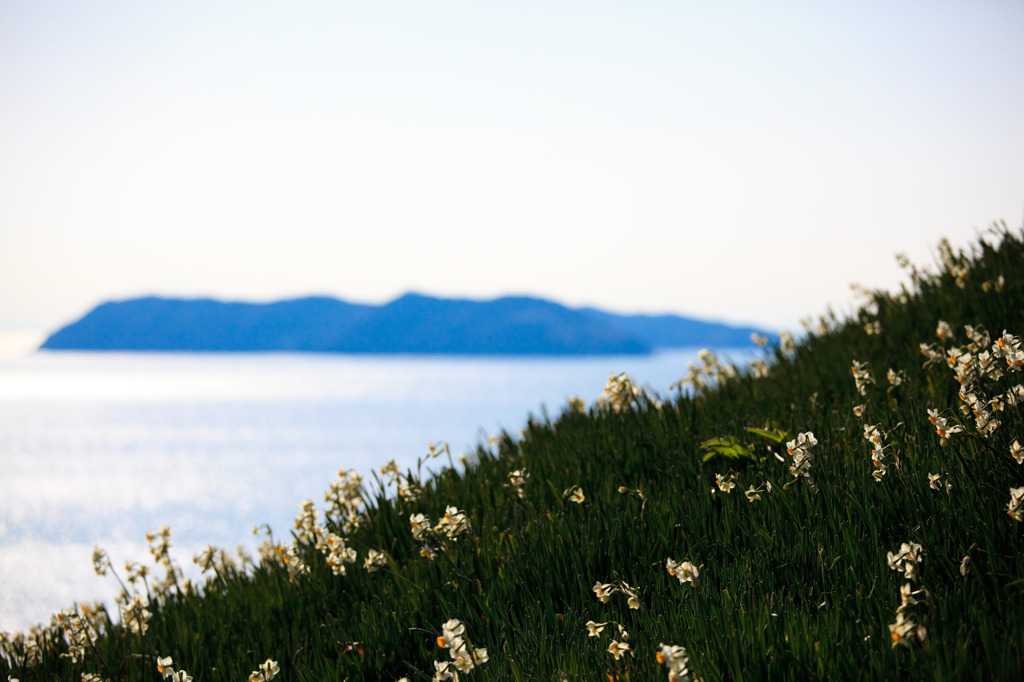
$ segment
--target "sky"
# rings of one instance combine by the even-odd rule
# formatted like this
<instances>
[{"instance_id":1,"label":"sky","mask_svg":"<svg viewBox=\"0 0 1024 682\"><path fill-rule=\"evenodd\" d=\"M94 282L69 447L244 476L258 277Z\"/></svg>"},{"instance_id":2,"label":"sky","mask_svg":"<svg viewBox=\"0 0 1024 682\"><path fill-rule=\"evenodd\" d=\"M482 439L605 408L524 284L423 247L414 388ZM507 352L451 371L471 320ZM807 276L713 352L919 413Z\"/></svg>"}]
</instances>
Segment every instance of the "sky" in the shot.
<instances>
[{"instance_id":1,"label":"sky","mask_svg":"<svg viewBox=\"0 0 1024 682\"><path fill-rule=\"evenodd\" d=\"M895 253L927 265L941 236L965 247L997 219L1019 228L1024 214L1024 4L1018 0L897 2L488 1L280 2L6 0L0 4L0 330L53 331L105 300L154 295L264 301L315 294L380 304L409 291L478 300L517 293L623 312L666 312L786 330L831 306L852 309L851 283L889 289L904 281Z\"/></svg>"}]
</instances>

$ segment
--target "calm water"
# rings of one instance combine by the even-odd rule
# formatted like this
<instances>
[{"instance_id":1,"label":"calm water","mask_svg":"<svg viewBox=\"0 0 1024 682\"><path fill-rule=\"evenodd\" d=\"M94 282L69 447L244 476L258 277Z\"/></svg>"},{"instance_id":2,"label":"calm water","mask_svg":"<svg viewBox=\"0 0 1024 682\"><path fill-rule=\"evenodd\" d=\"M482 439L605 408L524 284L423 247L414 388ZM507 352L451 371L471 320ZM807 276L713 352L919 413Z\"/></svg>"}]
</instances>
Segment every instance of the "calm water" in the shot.
<instances>
[{"instance_id":1,"label":"calm water","mask_svg":"<svg viewBox=\"0 0 1024 682\"><path fill-rule=\"evenodd\" d=\"M367 474L391 458L411 468L430 442L447 440L454 455L472 451L479 440L504 429L514 434L544 407L557 416L571 394L591 401L601 394L609 373L623 371L665 397L696 355L696 349L649 356L560 359L449 358L404 356L236 355L41 353L0 359L0 630L23 629L78 601L112 598L117 592L113 579L94 575L90 557L94 544L107 549L115 565L148 559L144 533L168 523L174 534L172 556L189 572L193 554L209 543L228 548L253 544L251 529L268 522L279 537L286 537L302 500L311 498L322 508L322 494L342 466ZM748 351L736 351L731 357L746 358Z\"/></svg>"}]
</instances>

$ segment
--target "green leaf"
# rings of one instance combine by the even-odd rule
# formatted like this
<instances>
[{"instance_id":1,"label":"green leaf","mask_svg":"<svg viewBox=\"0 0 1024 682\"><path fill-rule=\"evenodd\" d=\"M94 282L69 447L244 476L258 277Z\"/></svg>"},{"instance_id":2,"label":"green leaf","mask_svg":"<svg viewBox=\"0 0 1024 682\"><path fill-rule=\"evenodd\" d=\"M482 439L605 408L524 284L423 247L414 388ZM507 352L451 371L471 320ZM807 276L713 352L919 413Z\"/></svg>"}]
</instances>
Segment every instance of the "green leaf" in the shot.
<instances>
[{"instance_id":1,"label":"green leaf","mask_svg":"<svg viewBox=\"0 0 1024 682\"><path fill-rule=\"evenodd\" d=\"M788 432L780 429L770 429L772 430L752 427L747 427L746 432L766 438L778 444L783 443L789 436Z\"/></svg>"}]
</instances>

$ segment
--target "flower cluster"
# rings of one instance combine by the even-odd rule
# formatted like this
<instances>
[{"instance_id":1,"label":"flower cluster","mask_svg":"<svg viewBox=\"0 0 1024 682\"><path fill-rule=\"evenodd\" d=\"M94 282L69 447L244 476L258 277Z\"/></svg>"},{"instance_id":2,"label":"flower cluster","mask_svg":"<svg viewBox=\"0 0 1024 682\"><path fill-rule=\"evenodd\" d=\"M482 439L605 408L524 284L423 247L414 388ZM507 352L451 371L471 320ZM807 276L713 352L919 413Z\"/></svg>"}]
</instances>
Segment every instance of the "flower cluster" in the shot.
<instances>
[{"instance_id":1,"label":"flower cluster","mask_svg":"<svg viewBox=\"0 0 1024 682\"><path fill-rule=\"evenodd\" d=\"M1018 383L1002 392L995 391L993 384L1008 374L1018 373L1024 366L1024 352L1020 338L1005 331L992 343L989 333L979 326L964 325L968 342L966 346L943 349L935 344L921 344L921 351L928 359L925 366L943 361L954 374L961 387L959 392L961 413L967 417L973 416L977 433L988 437L1002 425L998 417L1007 405L1017 405L1024 400L1024 385ZM947 438L943 433L945 423L932 420L941 438ZM953 335L948 333L940 321L940 339L945 340ZM953 427L949 435L962 431L962 427ZM999 359L1006 362L1005 371Z\"/></svg>"},{"instance_id":2,"label":"flower cluster","mask_svg":"<svg viewBox=\"0 0 1024 682\"><path fill-rule=\"evenodd\" d=\"M374 572L388 566L388 560L387 556L382 550L370 549L364 563L364 568L369 572Z\"/></svg>"},{"instance_id":3,"label":"flower cluster","mask_svg":"<svg viewBox=\"0 0 1024 682\"><path fill-rule=\"evenodd\" d=\"M524 469L517 469L508 474L509 481L507 486L512 489L520 500L525 499L525 487L529 479L529 472Z\"/></svg>"},{"instance_id":4,"label":"flower cluster","mask_svg":"<svg viewBox=\"0 0 1024 682\"><path fill-rule=\"evenodd\" d=\"M963 431L962 427L955 425L951 425L946 418L939 416L938 410L934 409L928 409L929 420L933 425L943 444L947 443L949 436L955 435Z\"/></svg>"},{"instance_id":5,"label":"flower cluster","mask_svg":"<svg viewBox=\"0 0 1024 682\"><path fill-rule=\"evenodd\" d=\"M659 642L659 650L655 655L659 664L665 665L668 670L668 678L669 682L689 682L691 674L689 670L689 658L686 650L683 646L667 645Z\"/></svg>"},{"instance_id":6,"label":"flower cluster","mask_svg":"<svg viewBox=\"0 0 1024 682\"><path fill-rule=\"evenodd\" d=\"M787 451L793 458L790 468L790 473L795 477L803 476L805 480L813 490L815 486L810 471L815 459L810 449L818 444L813 432L798 433L797 438L787 442Z\"/></svg>"},{"instance_id":7,"label":"flower cluster","mask_svg":"<svg viewBox=\"0 0 1024 682\"><path fill-rule=\"evenodd\" d=\"M61 610L55 617L55 625L59 626L66 640L68 651L59 655L63 658L67 658L74 663L80 663L84 661L86 648L91 646L96 637L97 633L90 619L84 617L73 610Z\"/></svg>"},{"instance_id":8,"label":"flower cluster","mask_svg":"<svg viewBox=\"0 0 1024 682\"><path fill-rule=\"evenodd\" d=\"M918 567L923 560L923 549L921 545L913 542L909 543L904 542L897 553L887 552L887 561L888 565L891 570L902 571L907 580L915 580L918 576Z\"/></svg>"},{"instance_id":9,"label":"flower cluster","mask_svg":"<svg viewBox=\"0 0 1024 682\"><path fill-rule=\"evenodd\" d=\"M289 582L294 582L296 578L310 574L310 568L303 559L297 546L291 545L289 546L279 546L278 549L280 560L286 567L289 577Z\"/></svg>"},{"instance_id":10,"label":"flower cluster","mask_svg":"<svg viewBox=\"0 0 1024 682\"><path fill-rule=\"evenodd\" d=\"M487 662L489 658L486 648L474 647L466 638L464 624L457 619L449 619L442 627L442 634L437 637L437 645L448 649L451 661L434 661L435 673L433 679L436 682L451 680L458 682L458 672L469 673L477 666Z\"/></svg>"},{"instance_id":11,"label":"flower cluster","mask_svg":"<svg viewBox=\"0 0 1024 682\"><path fill-rule=\"evenodd\" d=\"M320 552L326 556L326 562L334 575L347 575L347 566L356 562L357 556L355 549L349 547L343 538L334 533L330 533L323 537L318 539L315 546Z\"/></svg>"},{"instance_id":12,"label":"flower cluster","mask_svg":"<svg viewBox=\"0 0 1024 682\"><path fill-rule=\"evenodd\" d=\"M872 475L876 482L880 482L882 478L887 472L888 466L885 462L887 447L884 442L884 437L876 425L864 425L864 437L868 442L872 444L872 462L875 468Z\"/></svg>"},{"instance_id":13,"label":"flower cluster","mask_svg":"<svg viewBox=\"0 0 1024 682\"><path fill-rule=\"evenodd\" d=\"M381 476L385 479L385 484L388 485L396 484L401 478L401 472L395 460L393 458L379 468Z\"/></svg>"},{"instance_id":14,"label":"flower cluster","mask_svg":"<svg viewBox=\"0 0 1024 682\"><path fill-rule=\"evenodd\" d=\"M570 412L581 414L586 414L586 400L581 397L573 395L569 397L567 401L567 406Z\"/></svg>"},{"instance_id":15,"label":"flower cluster","mask_svg":"<svg viewBox=\"0 0 1024 682\"><path fill-rule=\"evenodd\" d=\"M597 598L603 603L608 603L612 595L617 592L623 593L627 598L627 603L630 609L639 609L640 605L639 598L636 590L627 583L623 581L616 583L603 584L598 581L592 588Z\"/></svg>"},{"instance_id":16,"label":"flower cluster","mask_svg":"<svg viewBox=\"0 0 1024 682\"><path fill-rule=\"evenodd\" d=\"M670 387L681 391L683 386L691 385L695 393L700 394L735 377L736 373L735 367L731 364L720 362L716 354L707 349L702 349L697 352L700 366L692 362L688 363L688 371L682 378Z\"/></svg>"},{"instance_id":17,"label":"flower cluster","mask_svg":"<svg viewBox=\"0 0 1024 682\"><path fill-rule=\"evenodd\" d=\"M169 552L171 545L171 531L169 525L163 525L156 531L151 531L146 534L146 540L149 545L149 550L154 558L154 562L166 566L170 566Z\"/></svg>"},{"instance_id":18,"label":"flower cluster","mask_svg":"<svg viewBox=\"0 0 1024 682\"><path fill-rule=\"evenodd\" d=\"M343 526L345 533L350 533L360 526L362 521L362 516L359 510L363 500L362 476L357 472L342 468L339 472L338 479L332 482L329 489L324 495L325 501L328 505L327 514L329 518L343 521Z\"/></svg>"},{"instance_id":19,"label":"flower cluster","mask_svg":"<svg viewBox=\"0 0 1024 682\"><path fill-rule=\"evenodd\" d=\"M617 413L628 408L639 400L643 394L642 389L637 386L625 372L617 374L611 374L604 390L604 397L613 412Z\"/></svg>"},{"instance_id":20,"label":"flower cluster","mask_svg":"<svg viewBox=\"0 0 1024 682\"><path fill-rule=\"evenodd\" d=\"M888 626L893 648L899 645L908 646L914 641L924 642L927 636L926 628L913 620L912 608L918 603L918 596L927 595L927 591L922 589L915 590L908 581L900 589L901 603L896 609L896 621ZM917 581L919 567L923 559L923 547L919 544L911 542L901 544L899 552L887 552L887 562L890 569L903 572L905 579L909 581Z\"/></svg>"},{"instance_id":21,"label":"flower cluster","mask_svg":"<svg viewBox=\"0 0 1024 682\"><path fill-rule=\"evenodd\" d=\"M471 525L468 517L464 512L453 506L447 506L443 516L433 527L429 517L421 513L411 514L409 518L411 533L417 542L423 543L420 554L429 559L433 560L436 556L439 549L444 549L444 539L455 541L464 534L471 531Z\"/></svg>"},{"instance_id":22,"label":"flower cluster","mask_svg":"<svg viewBox=\"0 0 1024 682\"><path fill-rule=\"evenodd\" d=\"M669 574L677 578L681 584L689 582L694 586L698 585L700 572L699 567L687 560L678 562L670 558L666 558L666 569Z\"/></svg>"},{"instance_id":23,"label":"flower cluster","mask_svg":"<svg viewBox=\"0 0 1024 682\"><path fill-rule=\"evenodd\" d=\"M449 540L456 540L462 535L471 531L470 521L464 511L462 511L453 506L447 506L444 515L434 527L433 532L438 535L444 534Z\"/></svg>"},{"instance_id":24,"label":"flower cluster","mask_svg":"<svg viewBox=\"0 0 1024 682\"><path fill-rule=\"evenodd\" d=\"M922 589L914 591L910 583L905 583L900 589L901 603L897 608L895 622L888 625L893 648L900 645L907 646L915 640L923 643L927 637L927 628L913 620L911 610L918 602L917 596L927 595L927 591Z\"/></svg>"},{"instance_id":25,"label":"flower cluster","mask_svg":"<svg viewBox=\"0 0 1024 682\"><path fill-rule=\"evenodd\" d=\"M198 565L203 573L211 570L222 575L228 572L236 570L237 566L234 560L226 550L211 545L207 545L201 552L194 555L193 562Z\"/></svg>"},{"instance_id":26,"label":"flower cluster","mask_svg":"<svg viewBox=\"0 0 1024 682\"><path fill-rule=\"evenodd\" d=\"M140 595L136 592L131 598L120 605L121 622L123 626L133 633L144 634L148 628L148 624L152 614L148 609L148 602Z\"/></svg>"},{"instance_id":27,"label":"flower cluster","mask_svg":"<svg viewBox=\"0 0 1024 682\"><path fill-rule=\"evenodd\" d=\"M302 501L300 513L295 517L294 524L296 540L306 543L313 543L322 533L319 524L319 513L314 504L312 498Z\"/></svg>"},{"instance_id":28,"label":"flower cluster","mask_svg":"<svg viewBox=\"0 0 1024 682\"><path fill-rule=\"evenodd\" d=\"M617 638L612 640L609 645L608 651L614 658L617 661L630 650L629 638L629 634L623 626L619 623L615 623L617 630ZM613 623L613 621L598 623L591 620L586 623L589 637L599 637L604 630L606 626Z\"/></svg>"},{"instance_id":29,"label":"flower cluster","mask_svg":"<svg viewBox=\"0 0 1024 682\"><path fill-rule=\"evenodd\" d=\"M730 493L736 486L736 478L734 474L730 473L727 477L721 474L716 474L716 485L721 492Z\"/></svg>"},{"instance_id":30,"label":"flower cluster","mask_svg":"<svg viewBox=\"0 0 1024 682\"><path fill-rule=\"evenodd\" d=\"M868 363L861 363L853 359L851 369L855 383L855 386L860 395L867 396L867 385L874 383Z\"/></svg>"}]
</instances>

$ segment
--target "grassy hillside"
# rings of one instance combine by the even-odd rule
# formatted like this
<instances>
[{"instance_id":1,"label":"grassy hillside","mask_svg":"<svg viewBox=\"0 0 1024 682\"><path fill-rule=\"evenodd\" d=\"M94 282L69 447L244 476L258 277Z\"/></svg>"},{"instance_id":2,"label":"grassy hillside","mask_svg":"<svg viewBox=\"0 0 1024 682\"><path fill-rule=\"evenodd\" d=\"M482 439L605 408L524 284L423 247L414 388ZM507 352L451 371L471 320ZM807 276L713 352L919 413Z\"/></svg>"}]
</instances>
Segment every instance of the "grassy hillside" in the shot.
<instances>
[{"instance_id":1,"label":"grassy hillside","mask_svg":"<svg viewBox=\"0 0 1024 682\"><path fill-rule=\"evenodd\" d=\"M32 633L5 637L0 674L26 680L79 680L84 672L110 680L159 680L158 656L166 672L206 680L421 680L772 679L1024 679L1024 470L1020 335L1024 335L1024 234L1001 227L962 254L941 243L933 273L908 265L909 286L898 292L865 292L864 305L850 320L813 320L802 343L766 349L766 362L739 369L721 365L710 355L688 373L680 390L661 396L644 395L623 376L609 382L604 404L569 407L552 421L532 419L524 431L479 447L461 472L443 446L432 447L418 471L376 473L364 481L344 471L321 506L306 505L292 529L276 529L255 561L214 549L197 558L209 579L199 587L183 583L158 531L151 538L155 568L142 580L139 565L115 572L98 553L97 568L126 585L126 605L109 620L103 609L79 609Z\"/></svg>"}]
</instances>

